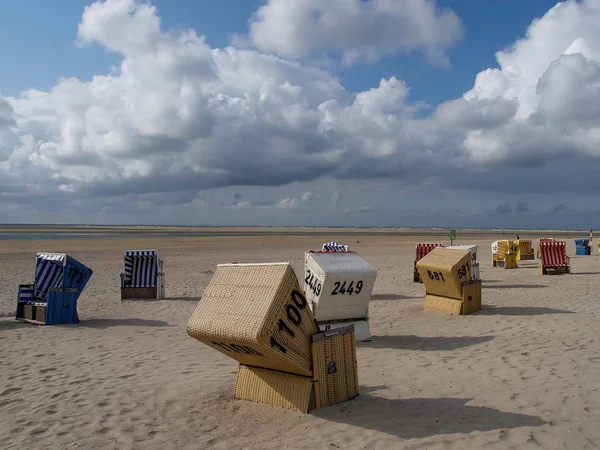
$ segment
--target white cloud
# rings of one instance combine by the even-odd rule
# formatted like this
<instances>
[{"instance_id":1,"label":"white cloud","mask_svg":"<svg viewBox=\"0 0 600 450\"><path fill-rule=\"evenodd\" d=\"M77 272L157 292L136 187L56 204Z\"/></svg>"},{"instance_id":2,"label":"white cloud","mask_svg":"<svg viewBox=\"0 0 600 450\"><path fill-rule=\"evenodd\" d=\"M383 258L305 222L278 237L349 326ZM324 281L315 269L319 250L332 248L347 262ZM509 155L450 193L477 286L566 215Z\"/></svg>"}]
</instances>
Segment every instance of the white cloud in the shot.
<instances>
[{"instance_id":1,"label":"white cloud","mask_svg":"<svg viewBox=\"0 0 600 450\"><path fill-rule=\"evenodd\" d=\"M316 53L341 52L344 64L354 63L358 60L377 61L381 56L416 50L424 51L431 59L446 62L444 51L464 36L460 19L452 10L439 8L433 0L270 0L259 8L250 24L248 40L259 50L289 58L299 58ZM244 38L238 37L232 41L237 44Z\"/></svg>"},{"instance_id":2,"label":"white cloud","mask_svg":"<svg viewBox=\"0 0 600 450\"><path fill-rule=\"evenodd\" d=\"M409 86L394 77L382 79L377 87L353 95L329 72L258 52L234 48L212 49L194 31L172 32L161 30L157 9L143 2L109 0L86 7L77 34L81 45L99 44L123 56L118 71L85 81L65 77L51 91L28 90L16 97L0 98L0 202L4 204L35 203L56 209L75 199L121 197L127 209L136 195L144 199L140 205L190 203L198 191L225 186L278 186L295 181L304 182L330 176L338 179L393 178L411 187L426 184L464 189L515 190L544 189L560 181L560 190L596 190L593 184L573 175L584 167L592 172L600 156L600 7L597 1L565 1L531 24L526 36L510 48L496 54L501 67L478 73L473 89L460 98L443 103L424 119L416 118L421 104L408 101ZM310 202L311 194L305 198L283 193L270 205L285 209ZM248 209L259 205L248 200L231 205L228 209ZM371 26L371 15L351 18ZM377 7L396 7L394 2L380 2ZM340 194L331 198L334 207L340 206ZM296 1L292 4L302 8L311 3ZM513 182L505 181L509 166ZM114 211L115 203L109 203L105 211Z\"/></svg>"}]
</instances>

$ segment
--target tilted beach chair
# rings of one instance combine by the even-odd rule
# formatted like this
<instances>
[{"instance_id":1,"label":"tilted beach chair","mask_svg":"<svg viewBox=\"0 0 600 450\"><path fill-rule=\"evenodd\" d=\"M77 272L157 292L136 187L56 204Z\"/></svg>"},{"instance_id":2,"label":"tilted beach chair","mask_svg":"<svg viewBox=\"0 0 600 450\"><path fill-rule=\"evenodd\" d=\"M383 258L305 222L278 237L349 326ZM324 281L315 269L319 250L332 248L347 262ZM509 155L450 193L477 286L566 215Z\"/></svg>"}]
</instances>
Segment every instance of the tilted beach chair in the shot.
<instances>
[{"instance_id":1,"label":"tilted beach chair","mask_svg":"<svg viewBox=\"0 0 600 450\"><path fill-rule=\"evenodd\" d=\"M436 247L444 247L444 243L417 243L415 247L416 251L414 263L414 272L413 281L422 283L416 264L420 260L424 257Z\"/></svg>"},{"instance_id":2,"label":"tilted beach chair","mask_svg":"<svg viewBox=\"0 0 600 450\"><path fill-rule=\"evenodd\" d=\"M91 269L68 255L60 253L41 253L36 253L36 261L34 283L19 285L16 314L16 320L45 325L71 323L78 323L77 301L82 292L93 273Z\"/></svg>"},{"instance_id":3,"label":"tilted beach chair","mask_svg":"<svg viewBox=\"0 0 600 450\"><path fill-rule=\"evenodd\" d=\"M121 299L163 299L165 296L165 285L164 260L158 251L154 249L148 250L128 250L124 252L124 272L120 274L121 280Z\"/></svg>"},{"instance_id":4,"label":"tilted beach chair","mask_svg":"<svg viewBox=\"0 0 600 450\"><path fill-rule=\"evenodd\" d=\"M549 274L561 274L570 273L570 263L569 258L566 253L566 242L562 241L555 241L553 242L540 242L539 247L541 257L540 260L540 270L542 275Z\"/></svg>"},{"instance_id":5,"label":"tilted beach chair","mask_svg":"<svg viewBox=\"0 0 600 450\"><path fill-rule=\"evenodd\" d=\"M234 398L287 408L307 413L312 410L344 402L359 395L358 368L353 324L323 332L314 319L311 309L299 285L296 273L289 262L271 262L273 263L219 264L199 303L188 322L187 331L190 336L208 346L238 361L238 373L234 390ZM198 355L198 364L205 365L204 356Z\"/></svg>"}]
</instances>

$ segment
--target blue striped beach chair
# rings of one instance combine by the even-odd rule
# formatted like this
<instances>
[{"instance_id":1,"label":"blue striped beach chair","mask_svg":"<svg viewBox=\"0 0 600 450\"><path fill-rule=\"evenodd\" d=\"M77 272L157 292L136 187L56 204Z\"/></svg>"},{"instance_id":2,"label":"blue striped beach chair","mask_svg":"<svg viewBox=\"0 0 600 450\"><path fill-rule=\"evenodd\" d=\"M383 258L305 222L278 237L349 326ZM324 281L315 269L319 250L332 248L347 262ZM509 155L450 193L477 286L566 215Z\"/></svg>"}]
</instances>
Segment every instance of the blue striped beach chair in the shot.
<instances>
[{"instance_id":1,"label":"blue striped beach chair","mask_svg":"<svg viewBox=\"0 0 600 450\"><path fill-rule=\"evenodd\" d=\"M349 247L347 245L343 245L338 243L334 241L329 241L331 242L324 243L322 247L322 251L333 252L344 252L348 251Z\"/></svg>"},{"instance_id":2,"label":"blue striped beach chair","mask_svg":"<svg viewBox=\"0 0 600 450\"><path fill-rule=\"evenodd\" d=\"M148 250L126 250L124 253L124 271L121 275L121 299L156 299L160 300L165 298L165 285L164 260L158 251L154 249Z\"/></svg>"},{"instance_id":3,"label":"blue striped beach chair","mask_svg":"<svg viewBox=\"0 0 600 450\"><path fill-rule=\"evenodd\" d=\"M68 255L61 253L40 252L36 254L36 264L33 284L20 284L17 299L16 320L43 325L78 323L77 303L78 299L93 273L91 269Z\"/></svg>"}]
</instances>

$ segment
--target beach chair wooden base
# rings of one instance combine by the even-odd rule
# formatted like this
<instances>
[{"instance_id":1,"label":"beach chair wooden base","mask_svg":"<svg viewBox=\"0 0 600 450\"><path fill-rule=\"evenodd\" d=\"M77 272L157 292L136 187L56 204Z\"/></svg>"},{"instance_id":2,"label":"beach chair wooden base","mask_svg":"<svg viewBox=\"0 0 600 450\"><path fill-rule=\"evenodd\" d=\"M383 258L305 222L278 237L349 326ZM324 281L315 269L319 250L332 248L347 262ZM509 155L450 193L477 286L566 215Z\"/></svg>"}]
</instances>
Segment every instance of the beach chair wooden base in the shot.
<instances>
[{"instance_id":1,"label":"beach chair wooden base","mask_svg":"<svg viewBox=\"0 0 600 450\"><path fill-rule=\"evenodd\" d=\"M157 287L121 287L121 300L128 299L126 300L143 299L157 299Z\"/></svg>"},{"instance_id":2,"label":"beach chair wooden base","mask_svg":"<svg viewBox=\"0 0 600 450\"><path fill-rule=\"evenodd\" d=\"M17 306L15 320L21 322L39 325L66 324L75 324L80 323L77 310L77 297L79 294L76 288L54 288L50 290L47 301L42 301L34 298L30 301L26 302L21 301L17 302Z\"/></svg>"},{"instance_id":3,"label":"beach chair wooden base","mask_svg":"<svg viewBox=\"0 0 600 450\"><path fill-rule=\"evenodd\" d=\"M313 377L305 376L274 370L240 364L234 392L235 398L281 407L307 413L312 410L344 402L359 395L355 339L353 325L312 335Z\"/></svg>"},{"instance_id":4,"label":"beach chair wooden base","mask_svg":"<svg viewBox=\"0 0 600 450\"><path fill-rule=\"evenodd\" d=\"M570 272L570 267L568 266L544 266L540 265L542 275L558 275L569 274Z\"/></svg>"},{"instance_id":5,"label":"beach chair wooden base","mask_svg":"<svg viewBox=\"0 0 600 450\"><path fill-rule=\"evenodd\" d=\"M462 284L462 299L457 299L429 294L426 294L424 305L424 310L434 310L449 313L455 315L466 315L481 310L482 302L482 280L472 280Z\"/></svg>"},{"instance_id":6,"label":"beach chair wooden base","mask_svg":"<svg viewBox=\"0 0 600 450\"><path fill-rule=\"evenodd\" d=\"M533 260L535 259L535 255L534 253L531 253L527 254L522 254L520 258L520 260Z\"/></svg>"}]
</instances>

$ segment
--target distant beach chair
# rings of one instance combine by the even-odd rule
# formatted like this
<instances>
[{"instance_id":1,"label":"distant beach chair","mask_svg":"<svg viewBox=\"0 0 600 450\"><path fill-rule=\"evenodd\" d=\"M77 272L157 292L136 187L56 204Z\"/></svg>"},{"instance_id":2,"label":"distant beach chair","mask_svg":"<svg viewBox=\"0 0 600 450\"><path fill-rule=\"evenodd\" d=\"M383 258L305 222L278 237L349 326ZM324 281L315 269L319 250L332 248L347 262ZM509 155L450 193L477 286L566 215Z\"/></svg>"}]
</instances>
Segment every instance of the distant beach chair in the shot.
<instances>
[{"instance_id":1,"label":"distant beach chair","mask_svg":"<svg viewBox=\"0 0 600 450\"><path fill-rule=\"evenodd\" d=\"M517 255L519 250L519 246L515 241L505 240L499 240L491 243L492 259L492 266L508 269L512 269L517 268Z\"/></svg>"},{"instance_id":2,"label":"distant beach chair","mask_svg":"<svg viewBox=\"0 0 600 450\"><path fill-rule=\"evenodd\" d=\"M562 241L555 241L553 242L540 242L540 271L542 275L551 274L561 274L570 273L570 260L566 253L566 242Z\"/></svg>"},{"instance_id":3,"label":"distant beach chair","mask_svg":"<svg viewBox=\"0 0 600 450\"><path fill-rule=\"evenodd\" d=\"M584 238L580 239L576 239L574 240L576 248L576 250L575 254L578 255L591 255L591 247L589 238Z\"/></svg>"},{"instance_id":4,"label":"distant beach chair","mask_svg":"<svg viewBox=\"0 0 600 450\"><path fill-rule=\"evenodd\" d=\"M535 259L535 255L532 244L532 240L517 239L515 242L519 247L517 254L517 261L526 260L531 260Z\"/></svg>"},{"instance_id":5,"label":"distant beach chair","mask_svg":"<svg viewBox=\"0 0 600 450\"><path fill-rule=\"evenodd\" d=\"M538 239L538 245L536 254L536 258L539 259L541 258L540 248L540 244L544 242L555 242L555 240L554 238L542 237Z\"/></svg>"},{"instance_id":6,"label":"distant beach chair","mask_svg":"<svg viewBox=\"0 0 600 450\"><path fill-rule=\"evenodd\" d=\"M121 299L155 299L159 300L165 298L165 285L164 260L158 251L154 249L148 250L126 250L124 253L124 272L120 274L121 280Z\"/></svg>"},{"instance_id":7,"label":"distant beach chair","mask_svg":"<svg viewBox=\"0 0 600 450\"><path fill-rule=\"evenodd\" d=\"M338 243L334 241L329 241L331 242L324 243L322 247L322 251L333 252L344 252L349 251L349 249L348 245L343 245Z\"/></svg>"},{"instance_id":8,"label":"distant beach chair","mask_svg":"<svg viewBox=\"0 0 600 450\"><path fill-rule=\"evenodd\" d=\"M414 263L414 272L413 281L422 283L422 280L417 269L417 262L423 258L435 248L438 247L444 247L444 243L416 243L415 247L416 251Z\"/></svg>"},{"instance_id":9,"label":"distant beach chair","mask_svg":"<svg viewBox=\"0 0 600 450\"><path fill-rule=\"evenodd\" d=\"M33 284L19 284L16 313L16 320L42 325L78 323L79 319L77 311L77 301L93 273L91 269L67 254L41 252L36 254L36 262L34 280Z\"/></svg>"}]
</instances>

